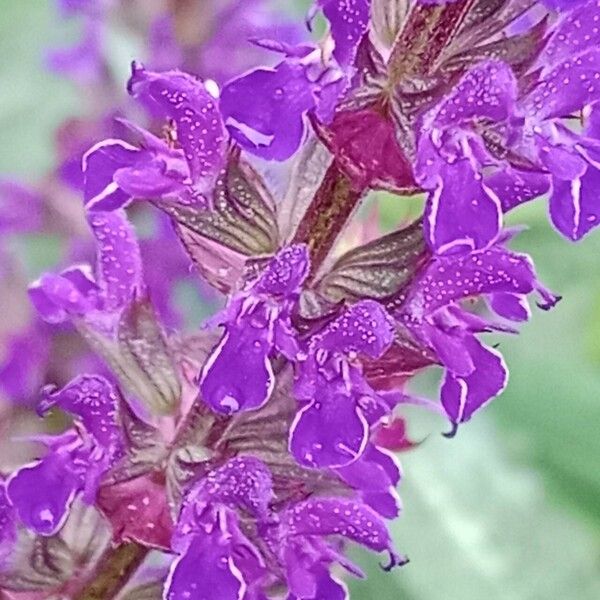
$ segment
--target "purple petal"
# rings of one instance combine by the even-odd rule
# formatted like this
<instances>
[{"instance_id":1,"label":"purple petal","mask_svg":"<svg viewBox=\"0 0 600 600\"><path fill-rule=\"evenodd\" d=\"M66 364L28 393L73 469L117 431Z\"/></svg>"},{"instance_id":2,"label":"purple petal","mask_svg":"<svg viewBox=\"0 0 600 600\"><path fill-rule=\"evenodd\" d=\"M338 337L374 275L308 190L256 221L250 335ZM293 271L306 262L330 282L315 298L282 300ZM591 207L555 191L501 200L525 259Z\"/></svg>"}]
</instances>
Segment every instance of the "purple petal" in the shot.
<instances>
[{"instance_id":1,"label":"purple petal","mask_svg":"<svg viewBox=\"0 0 600 600\"><path fill-rule=\"evenodd\" d=\"M440 311L441 314L435 315L434 324L424 323L421 332L423 338L427 345L431 347L442 364L455 374L466 375L472 372L474 367L470 353L464 344L464 338L465 332L458 323L453 323L449 326L439 322L440 318L447 315L447 311Z\"/></svg>"},{"instance_id":2,"label":"purple petal","mask_svg":"<svg viewBox=\"0 0 600 600\"><path fill-rule=\"evenodd\" d=\"M28 293L31 301L43 319L50 323L60 323L66 321L72 316L82 316L90 311L95 310L99 307L99 290L87 271L81 268L73 268L58 275L46 274L31 284Z\"/></svg>"},{"instance_id":3,"label":"purple petal","mask_svg":"<svg viewBox=\"0 0 600 600\"><path fill-rule=\"evenodd\" d=\"M305 245L294 245L282 249L268 264L252 288L254 292L287 297L298 292L302 284L308 275L310 264L308 249Z\"/></svg>"},{"instance_id":4,"label":"purple petal","mask_svg":"<svg viewBox=\"0 0 600 600\"><path fill-rule=\"evenodd\" d=\"M149 58L148 62L152 70L159 71L163 71L174 68L175 66L184 64L185 59L184 54L184 50L178 42L175 30L174 15L167 13L163 13L158 15L151 24L148 32Z\"/></svg>"},{"instance_id":5,"label":"purple petal","mask_svg":"<svg viewBox=\"0 0 600 600\"><path fill-rule=\"evenodd\" d=\"M468 421L474 413L496 396L502 392L506 385L508 377L508 372L502 357L498 352L483 345L473 336L465 339L465 343L470 352L475 368L470 375L463 377L458 377L447 371L441 389L441 398L442 404L450 420L455 424Z\"/></svg>"},{"instance_id":6,"label":"purple petal","mask_svg":"<svg viewBox=\"0 0 600 600\"><path fill-rule=\"evenodd\" d=\"M188 600L192 598L201 598L205 600L240 600L244 597L246 586L240 571L236 566L231 556L231 547L226 535L215 529L211 534L195 536L184 554L179 557L173 562L165 586L165 600Z\"/></svg>"},{"instance_id":7,"label":"purple petal","mask_svg":"<svg viewBox=\"0 0 600 600\"><path fill-rule=\"evenodd\" d=\"M60 75L66 74L74 79L79 84L83 86L96 83L101 79L104 73L105 65L102 54L103 36L104 23L98 18L90 18L86 21L83 37L80 42L70 47L52 50L48 54L46 61L49 69Z\"/></svg>"},{"instance_id":8,"label":"purple petal","mask_svg":"<svg viewBox=\"0 0 600 600\"><path fill-rule=\"evenodd\" d=\"M20 183L8 180L0 180L0 233L37 231L42 225L43 211L43 199L40 194Z\"/></svg>"},{"instance_id":9,"label":"purple petal","mask_svg":"<svg viewBox=\"0 0 600 600\"><path fill-rule=\"evenodd\" d=\"M257 328L247 319L238 324L229 326L218 345L214 350L204 366L201 377L200 388L202 398L214 411L225 414L258 409L267 402L274 388L275 378L268 355L271 349L271 344L267 338L268 331L264 329L264 323L259 323Z\"/></svg>"},{"instance_id":10,"label":"purple petal","mask_svg":"<svg viewBox=\"0 0 600 600\"><path fill-rule=\"evenodd\" d=\"M587 168L586 160L572 148L566 146L549 144L541 137L539 145L539 158L552 176L554 178L570 181L581 177L585 172Z\"/></svg>"},{"instance_id":11,"label":"purple petal","mask_svg":"<svg viewBox=\"0 0 600 600\"><path fill-rule=\"evenodd\" d=\"M529 256L513 252L499 245L495 245L487 249L467 255L434 259L420 279L414 285L406 304L413 307L407 311L413 315L430 313L441 307L470 296L491 293L509 293L528 294L539 289L539 285Z\"/></svg>"},{"instance_id":12,"label":"purple petal","mask_svg":"<svg viewBox=\"0 0 600 600\"><path fill-rule=\"evenodd\" d=\"M485 178L485 184L500 200L503 212L505 213L526 202L534 199L548 192L550 185L550 177L541 173L523 172L508 168L500 170L489 177Z\"/></svg>"},{"instance_id":13,"label":"purple petal","mask_svg":"<svg viewBox=\"0 0 600 600\"><path fill-rule=\"evenodd\" d=\"M583 176L572 181L565 181L553 178L552 193L550 199L550 216L555 227L566 237L575 241L579 240L600 223L600 204L598 200L598 191L600 184L600 169L590 166Z\"/></svg>"},{"instance_id":14,"label":"purple petal","mask_svg":"<svg viewBox=\"0 0 600 600\"><path fill-rule=\"evenodd\" d=\"M335 43L333 55L340 65L346 67L353 63L357 48L369 25L369 20L371 0L346 0L342 1L336 0L319 0L319 4L330 25L331 34Z\"/></svg>"},{"instance_id":15,"label":"purple petal","mask_svg":"<svg viewBox=\"0 0 600 600\"><path fill-rule=\"evenodd\" d=\"M436 107L433 122L434 126L439 127L455 126L465 121L469 121L478 118L485 118L494 121L502 121L508 118L513 111L517 93L517 87L516 80L509 66L499 61L487 61L479 64L472 68L461 80L446 99Z\"/></svg>"},{"instance_id":16,"label":"purple petal","mask_svg":"<svg viewBox=\"0 0 600 600\"><path fill-rule=\"evenodd\" d=\"M47 385L42 391L42 399L38 406L38 412L42 415L55 406L77 416L86 431L93 435L98 444L107 449L117 449L120 445L120 432L116 422L118 400L116 390L108 380L98 375L80 375L60 390Z\"/></svg>"},{"instance_id":17,"label":"purple petal","mask_svg":"<svg viewBox=\"0 0 600 600\"><path fill-rule=\"evenodd\" d=\"M224 165L227 143L225 130L217 102L209 93L201 81L179 71L169 71L162 73L148 71L135 62L132 67L132 75L128 83L128 89L131 95L142 102L155 115L173 120L177 128L177 140L183 149L194 184L206 180L207 189L211 187L214 180Z\"/></svg>"},{"instance_id":18,"label":"purple petal","mask_svg":"<svg viewBox=\"0 0 600 600\"><path fill-rule=\"evenodd\" d=\"M600 31L598 24L600 17L600 7L596 1L560 0L544 0L545 3L553 8L576 8L564 14L553 28L547 44L540 58L540 62L551 67L558 62L579 54L589 49L597 48L600 44Z\"/></svg>"},{"instance_id":19,"label":"purple petal","mask_svg":"<svg viewBox=\"0 0 600 600\"><path fill-rule=\"evenodd\" d=\"M285 600L304 600L308 598L316 600L349 600L348 592L344 584L339 582L331 576L327 568L318 563L308 568L296 557L292 557L290 552L290 557L286 562L287 570L286 577L290 591Z\"/></svg>"},{"instance_id":20,"label":"purple petal","mask_svg":"<svg viewBox=\"0 0 600 600\"><path fill-rule=\"evenodd\" d=\"M50 339L47 332L37 321L25 330L12 335L8 335L2 340L3 354L0 360L0 396L4 395L12 404L29 404L36 396L45 376L50 352Z\"/></svg>"},{"instance_id":21,"label":"purple petal","mask_svg":"<svg viewBox=\"0 0 600 600\"><path fill-rule=\"evenodd\" d=\"M491 294L490 301L490 306L495 313L507 319L514 321L526 321L530 318L531 313L526 296L521 294L505 293Z\"/></svg>"},{"instance_id":22,"label":"purple petal","mask_svg":"<svg viewBox=\"0 0 600 600\"><path fill-rule=\"evenodd\" d=\"M305 132L304 115L317 104L313 92L314 84L307 79L304 66L283 61L274 69L258 69L231 81L224 87L221 97L221 109L230 133L243 148L265 159L283 161L290 157L299 147ZM252 102L248 102L248 98L252 98Z\"/></svg>"},{"instance_id":23,"label":"purple petal","mask_svg":"<svg viewBox=\"0 0 600 600\"><path fill-rule=\"evenodd\" d=\"M84 175L84 203L89 210L105 210L109 211L124 207L131 199L130 195L123 191L114 180L114 175L117 170L125 167L137 165L141 161L142 151L120 140L109 139L96 144L86 152L82 160Z\"/></svg>"},{"instance_id":24,"label":"purple petal","mask_svg":"<svg viewBox=\"0 0 600 600\"><path fill-rule=\"evenodd\" d=\"M393 341L394 333L394 325L392 319L381 305L372 300L363 300L347 309L344 313L327 326L323 333L316 338L316 345L323 349L341 353L360 353L373 358L378 358L389 348Z\"/></svg>"},{"instance_id":25,"label":"purple petal","mask_svg":"<svg viewBox=\"0 0 600 600\"><path fill-rule=\"evenodd\" d=\"M320 386L319 397L300 410L290 428L289 449L301 465L314 468L339 467L352 463L364 452L368 439L368 424L352 397L338 391L333 393Z\"/></svg>"},{"instance_id":26,"label":"purple petal","mask_svg":"<svg viewBox=\"0 0 600 600\"><path fill-rule=\"evenodd\" d=\"M560 11L563 10L569 10L578 4L584 4L590 0L542 0L543 2L548 8ZM594 4L590 3L589 2L588 9Z\"/></svg>"},{"instance_id":27,"label":"purple petal","mask_svg":"<svg viewBox=\"0 0 600 600\"><path fill-rule=\"evenodd\" d=\"M597 104L592 107L591 112L587 121L584 132L587 137L592 139L596 141L600 140L600 105Z\"/></svg>"},{"instance_id":28,"label":"purple petal","mask_svg":"<svg viewBox=\"0 0 600 600\"><path fill-rule=\"evenodd\" d=\"M484 184L481 176L476 172L468 159L460 159L452 164L442 162L438 172L439 178L437 186L428 196L425 215L425 232L429 246L439 254L477 250L487 246L496 239L501 227L501 204L497 196Z\"/></svg>"},{"instance_id":29,"label":"purple petal","mask_svg":"<svg viewBox=\"0 0 600 600\"><path fill-rule=\"evenodd\" d=\"M391 551L392 543L386 525L379 515L371 508L363 504L349 500L329 498L314 498L297 504L282 514L281 519L290 537L301 536L312 536L339 535L358 543L374 551Z\"/></svg>"},{"instance_id":30,"label":"purple petal","mask_svg":"<svg viewBox=\"0 0 600 600\"><path fill-rule=\"evenodd\" d=\"M548 74L527 98L524 107L528 114L538 120L567 116L600 99L600 48L594 48L581 55L570 58L561 63Z\"/></svg>"},{"instance_id":31,"label":"purple petal","mask_svg":"<svg viewBox=\"0 0 600 600\"><path fill-rule=\"evenodd\" d=\"M184 547L190 535L197 535L204 531L207 507L226 507L236 510L242 510L259 519L267 516L268 507L273 497L272 481L269 469L259 460L253 457L240 456L232 459L217 469L211 471L191 488L187 494L179 518L173 540L173 548L179 549Z\"/></svg>"},{"instance_id":32,"label":"purple petal","mask_svg":"<svg viewBox=\"0 0 600 600\"><path fill-rule=\"evenodd\" d=\"M97 264L96 275L98 283L102 290L105 310L113 310L122 308L130 302L142 285L142 269L140 251L134 229L128 221L124 212L119 211L108 213L88 213L88 220L97 243Z\"/></svg>"},{"instance_id":33,"label":"purple petal","mask_svg":"<svg viewBox=\"0 0 600 600\"><path fill-rule=\"evenodd\" d=\"M64 17L72 16L78 13L82 13L84 14L93 12L97 10L102 6L103 0L58 0L57 4Z\"/></svg>"},{"instance_id":34,"label":"purple petal","mask_svg":"<svg viewBox=\"0 0 600 600\"><path fill-rule=\"evenodd\" d=\"M66 455L51 453L47 457L32 465L23 467L11 476L7 483L7 494L19 517L25 526L43 535L51 535L57 532L63 525L76 492L80 489L80 480L73 471Z\"/></svg>"},{"instance_id":35,"label":"purple petal","mask_svg":"<svg viewBox=\"0 0 600 600\"><path fill-rule=\"evenodd\" d=\"M361 496L364 502L370 506L381 515L387 518L395 518L399 513L399 500L394 488L399 483L401 474L398 464L393 455L385 453L370 444L363 455L350 465L336 469L336 471L346 483L361 492Z\"/></svg>"}]
</instances>

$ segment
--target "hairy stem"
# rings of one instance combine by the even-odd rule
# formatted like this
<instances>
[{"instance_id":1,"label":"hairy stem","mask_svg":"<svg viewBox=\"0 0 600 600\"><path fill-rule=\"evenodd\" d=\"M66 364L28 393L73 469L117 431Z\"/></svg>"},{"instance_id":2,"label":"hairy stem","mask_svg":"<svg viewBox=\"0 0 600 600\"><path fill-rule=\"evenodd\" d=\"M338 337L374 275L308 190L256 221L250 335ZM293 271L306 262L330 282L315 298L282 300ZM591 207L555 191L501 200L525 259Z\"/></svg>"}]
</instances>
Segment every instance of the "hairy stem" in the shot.
<instances>
[{"instance_id":1,"label":"hairy stem","mask_svg":"<svg viewBox=\"0 0 600 600\"><path fill-rule=\"evenodd\" d=\"M74 596L74 600L112 600L121 591L149 553L149 549L135 542L125 542L107 551L100 563L97 574L78 594Z\"/></svg>"},{"instance_id":2,"label":"hairy stem","mask_svg":"<svg viewBox=\"0 0 600 600\"><path fill-rule=\"evenodd\" d=\"M413 75L423 75L429 73L440 55L450 42L476 0L459 0L455 3L436 5L430 5L414 4L395 43L388 63L390 80L393 86L401 82L405 77Z\"/></svg>"},{"instance_id":3,"label":"hairy stem","mask_svg":"<svg viewBox=\"0 0 600 600\"><path fill-rule=\"evenodd\" d=\"M294 235L293 243L304 243L308 245L311 257L311 278L313 278L329 254L344 227L363 197L365 190L355 188L334 160L328 169L307 210Z\"/></svg>"}]
</instances>

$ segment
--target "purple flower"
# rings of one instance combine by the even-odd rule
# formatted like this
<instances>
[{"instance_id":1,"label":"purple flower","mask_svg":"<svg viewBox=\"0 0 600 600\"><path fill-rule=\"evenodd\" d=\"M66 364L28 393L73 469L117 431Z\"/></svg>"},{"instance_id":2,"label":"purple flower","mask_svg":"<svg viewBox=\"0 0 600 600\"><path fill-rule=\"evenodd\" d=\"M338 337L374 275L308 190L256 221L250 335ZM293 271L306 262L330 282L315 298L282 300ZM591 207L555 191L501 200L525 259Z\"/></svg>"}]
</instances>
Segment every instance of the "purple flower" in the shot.
<instances>
[{"instance_id":1,"label":"purple flower","mask_svg":"<svg viewBox=\"0 0 600 600\"><path fill-rule=\"evenodd\" d=\"M176 67L216 82L220 85L249 69L265 63L270 57L251 40L275 38L290 45L301 43L306 38L306 30L300 24L290 20L286 12L264 0L235 0L225 3L218 0L208 0L200 4L195 5L189 13L190 7L161 14L153 22L148 33L149 51L148 63L154 70L168 70ZM185 21L194 21L189 29L181 26ZM180 32L176 34L176 23ZM190 36L190 28L194 34Z\"/></svg>"},{"instance_id":2,"label":"purple flower","mask_svg":"<svg viewBox=\"0 0 600 600\"><path fill-rule=\"evenodd\" d=\"M393 323L379 303L365 299L351 307L309 341L305 360L298 362L294 394L300 404L300 409L292 425L290 433L290 450L300 464L311 467L341 467L356 461L365 451L369 435L369 416L366 412L366 403L370 401L379 402L377 395L363 378L359 368L351 363L358 354L376 358L381 356L393 341Z\"/></svg>"},{"instance_id":3,"label":"purple flower","mask_svg":"<svg viewBox=\"0 0 600 600\"><path fill-rule=\"evenodd\" d=\"M489 61L476 66L460 81L449 96L425 117L425 122L419 144L415 175L418 183L429 192L425 216L425 234L431 248L439 254L477 250L487 246L499 235L502 219L501 200L485 182L481 173L484 167L495 162L482 145L478 134L471 128L478 120L507 121L514 113L517 90L515 77L508 65L495 61Z\"/></svg>"},{"instance_id":4,"label":"purple flower","mask_svg":"<svg viewBox=\"0 0 600 600\"><path fill-rule=\"evenodd\" d=\"M0 232L4 235L12 233L30 232L38 230L42 225L44 213L43 199L37 191L16 181L0 180Z\"/></svg>"},{"instance_id":5,"label":"purple flower","mask_svg":"<svg viewBox=\"0 0 600 600\"><path fill-rule=\"evenodd\" d=\"M330 31L335 45L333 56L341 66L346 67L352 64L359 44L368 29L371 0L317 0L317 4L330 24Z\"/></svg>"},{"instance_id":6,"label":"purple flower","mask_svg":"<svg viewBox=\"0 0 600 600\"><path fill-rule=\"evenodd\" d=\"M565 10L569 10L579 5L584 4L590 0L542 0L545 5L549 8L555 10L561 11Z\"/></svg>"},{"instance_id":7,"label":"purple flower","mask_svg":"<svg viewBox=\"0 0 600 600\"><path fill-rule=\"evenodd\" d=\"M262 597L268 587L284 581L290 591L290 598L345 598L345 588L329 574L329 566L337 561L353 574L361 574L341 553L329 537L338 536L356 542L376 552L389 552L391 566L402 563L404 559L395 553L384 522L374 510L359 502L335 497L323 497L281 504L277 500L278 489L266 464L253 457L240 456L215 469L190 489L183 504L173 541L173 547L181 555L173 563L167 583L166 599L176 600L188 597L201 587L212 597L226 600L244 597ZM243 515L255 522L253 527L241 529ZM213 585L204 587L209 580Z\"/></svg>"},{"instance_id":8,"label":"purple flower","mask_svg":"<svg viewBox=\"0 0 600 600\"><path fill-rule=\"evenodd\" d=\"M124 206L133 198L154 199L169 197L177 202L189 204L206 204L218 174L224 165L227 141L217 102L209 93L201 81L179 71L153 73L134 62L128 86L129 93L141 102L153 115L172 122L171 136L179 147L175 148L147 132L125 122L142 141L139 148L120 140L106 140L92 147L84 157L85 189L84 194L85 203L89 210L112 210Z\"/></svg>"},{"instance_id":9,"label":"purple flower","mask_svg":"<svg viewBox=\"0 0 600 600\"><path fill-rule=\"evenodd\" d=\"M46 61L49 68L59 74L66 74L80 84L85 85L93 84L106 77L106 67L103 54L103 49L106 26L106 2L102 0L64 0L59 2L60 10L66 18L79 14L84 18L82 39L73 46L49 51L47 55Z\"/></svg>"},{"instance_id":10,"label":"purple flower","mask_svg":"<svg viewBox=\"0 0 600 600\"><path fill-rule=\"evenodd\" d=\"M225 599L242 597L250 585L259 586L260 577L265 575L265 568L259 552L241 531L237 510L244 511L253 519L267 520L268 507L273 495L270 471L262 462L252 457L237 457L216 470L211 472L188 492L182 507L172 543L173 549L182 555L173 563L166 587L166 599L176 600L188 597L201 586L203 590L207 581L211 581L212 597Z\"/></svg>"},{"instance_id":11,"label":"purple flower","mask_svg":"<svg viewBox=\"0 0 600 600\"><path fill-rule=\"evenodd\" d=\"M275 383L275 378L271 360L276 351L290 358L297 354L297 344L290 320L292 309L297 299L300 287L308 275L309 261L306 246L291 246L280 251L248 289L233 297L220 321L225 327L225 332L203 367L200 382L201 398L215 411L228 414L240 411L256 410L268 401Z\"/></svg>"},{"instance_id":12,"label":"purple flower","mask_svg":"<svg viewBox=\"0 0 600 600\"><path fill-rule=\"evenodd\" d=\"M552 307L558 299L539 284L529 257L508 250L503 246L509 236L504 236L486 249L468 254L433 258L398 305L390 309L393 316L411 332L419 342L432 349L446 370L441 392L442 405L454 426L469 420L473 414L505 388L508 372L501 356L496 350L486 347L476 339L475 334L492 330L509 331L504 325L487 320L465 311L460 305L460 301L475 296L483 296L488 299L492 310L505 319L520 322L530 316L526 296L535 292L540 296L540 306L545 309Z\"/></svg>"},{"instance_id":13,"label":"purple flower","mask_svg":"<svg viewBox=\"0 0 600 600\"><path fill-rule=\"evenodd\" d=\"M498 235L502 213L547 191L551 184L550 215L554 226L569 239L578 240L599 223L600 212L594 200L594 190L598 179L598 141L589 136L592 130L577 134L563 123L563 118L585 108L600 99L599 53L595 44L600 39L594 29L594 16L600 15L598 3L589 3L562 16L552 30L525 87L525 93L519 94L515 77L508 65L494 61L481 63L473 68L443 101L425 116L424 132L419 141L419 155L415 168L416 179L429 193L425 230L431 247L439 253L486 247ZM507 150L501 157L493 146L500 142Z\"/></svg>"},{"instance_id":14,"label":"purple flower","mask_svg":"<svg viewBox=\"0 0 600 600\"><path fill-rule=\"evenodd\" d=\"M142 290L141 263L138 244L133 229L121 211L111 213L90 213L88 220L97 243L97 263L94 277L89 266L76 266L65 270L58 275L46 274L32 284L29 290L30 299L44 320L50 323L59 323L72 319L82 319L87 321L96 329L109 333L113 330L121 310L131 302Z\"/></svg>"},{"instance_id":15,"label":"purple flower","mask_svg":"<svg viewBox=\"0 0 600 600\"><path fill-rule=\"evenodd\" d=\"M267 160L286 160L298 149L304 138L306 131L305 116L315 110L323 120L329 120L332 116L335 103L347 85L347 77L334 60L331 64L324 63L321 50L307 45L291 48L281 44L273 43L268 46L288 56L273 69L257 69L227 83L221 94L221 106L225 121L232 136L243 148ZM245 101L248 97L254 97L252 104Z\"/></svg>"},{"instance_id":16,"label":"purple flower","mask_svg":"<svg viewBox=\"0 0 600 600\"><path fill-rule=\"evenodd\" d=\"M116 421L117 393L112 385L101 376L85 375L77 378L57 392L51 387L44 390L39 409L41 415L55 405L73 415L78 426L77 430L70 430L58 437L41 439L49 451L44 457L30 465L25 465L12 474L6 484L7 497L23 525L42 535L52 535L62 527L76 494L82 492L84 500L89 504L93 503L102 476L122 454L122 441Z\"/></svg>"},{"instance_id":17,"label":"purple flower","mask_svg":"<svg viewBox=\"0 0 600 600\"><path fill-rule=\"evenodd\" d=\"M595 189L600 177L599 171L600 143L593 125L586 127L580 135L576 133L564 122L564 117L584 109L600 99L600 56L597 45L600 40L596 23L600 16L600 7L597 2L590 2L562 15L553 29L546 46L538 61L541 73L534 87L521 101L529 144L528 150L551 176L552 188L550 200L550 217L555 227L566 237L572 240L580 239L600 222L600 211L595 200Z\"/></svg>"},{"instance_id":18,"label":"purple flower","mask_svg":"<svg viewBox=\"0 0 600 600\"><path fill-rule=\"evenodd\" d=\"M40 458L0 478L0 566L22 538L42 545L56 541L75 501L93 506L111 526L113 543L127 542L135 552L160 548L165 599L265 600L275 594L290 600L346 599L347 592L335 569L363 575L345 555L347 541L390 556L388 569L406 562L394 549L385 520L399 516L401 470L395 457L382 448L410 448L402 405L413 404L439 412L451 421L452 433L505 388L509 374L499 351L482 343L480 333L507 332L530 317L529 296L536 293L541 308L551 308L558 299L540 284L530 259L506 248L513 232L502 232L502 213L549 191L552 222L569 239L581 239L600 219L595 190L600 184L598 2L577 3L550 16L541 3L524 11L510 3L488 12L483 2L419 1L400 3L401 24L380 4L372 14L369 0L317 0L308 21L320 9L330 25L322 44L304 44L284 22L267 23L255 10L264 0L232 1L207 19L188 17L182 2L168 15L144 12L139 22L153 23L151 45L154 71L134 63L127 91L148 113L147 130L121 118L112 137L105 116L124 113L104 106L60 139L62 166L56 174L76 188L82 183L76 161L84 139L97 142L83 157L85 215L96 246L96 267L80 265L42 276L30 287L30 299L49 326L71 322L103 360L99 375L79 375L62 388L42 387L41 415L55 406L72 417L73 425L60 435L34 437L44 448ZM342 254L330 252L364 194L379 188L403 194L426 192L424 218ZM212 286L228 294L224 309L199 332L164 331L156 318L151 297L173 329L182 320L172 304L174 284L187 274L191 259ZM111 83L101 51L107 4L99 0L62 0L64 13L84 15L84 45L58 60L60 68ZM0 367L2 393L37 386L47 348L28 327L8 339L8 367ZM0 226L5 233L35 230L52 215L55 204L27 191L5 183ZM334 157L311 143L296 156L289 192L280 204L261 177L262 159L285 161L300 149L310 126ZM178 66L221 80L237 63L221 63L254 35L244 68L267 49L278 62L242 74L223 86L171 68ZM438 402L411 396L402 388L414 372L434 363L444 368ZM152 216L153 236L138 241L124 211L135 199L148 200L164 211ZM102 581L115 556L101 548L102 560L80 570ZM70 575L65 593L83 597L90 582ZM75 239L70 258L88 258L89 243ZM147 206L130 206L133 221L147 227ZM170 246L178 236L189 255L173 254ZM0 260L2 283L11 275L11 264ZM582 129L568 122L581 112ZM211 1L188 9L210 10Z\"/></svg>"},{"instance_id":19,"label":"purple flower","mask_svg":"<svg viewBox=\"0 0 600 600\"><path fill-rule=\"evenodd\" d=\"M50 355L50 341L48 332L38 320L34 320L25 330L14 333L2 339L4 353L0 362L0 398L5 397L14 403L30 405L31 400L37 392L43 381L45 366Z\"/></svg>"}]
</instances>

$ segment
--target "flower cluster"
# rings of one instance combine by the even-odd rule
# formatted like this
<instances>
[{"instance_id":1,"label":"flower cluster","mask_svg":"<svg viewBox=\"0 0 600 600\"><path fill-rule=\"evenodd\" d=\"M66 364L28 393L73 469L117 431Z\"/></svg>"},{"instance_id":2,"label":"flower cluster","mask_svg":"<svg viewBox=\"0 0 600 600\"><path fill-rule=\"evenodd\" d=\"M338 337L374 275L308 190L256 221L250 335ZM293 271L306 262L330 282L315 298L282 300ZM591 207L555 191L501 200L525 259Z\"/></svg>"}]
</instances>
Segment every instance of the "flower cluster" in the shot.
<instances>
[{"instance_id":1,"label":"flower cluster","mask_svg":"<svg viewBox=\"0 0 600 600\"><path fill-rule=\"evenodd\" d=\"M600 2L442 0L317 0L307 19L309 27L320 12L329 25L323 40L312 42L309 32L270 13L259 0L235 0L225 10L201 1L151 16L148 65L135 61L126 88L136 107L122 100L75 128L56 176L82 196L80 219L92 235L73 238L69 257L78 263L41 276L29 286L28 295L38 314L8 342L8 359L0 368L0 389L15 397L34 395L30 369L42 380L56 337L81 335L89 347L40 390L38 414L61 412L72 423L61 434L37 436L39 457L0 478L0 588L35 594L111 598L138 585L162 598L340 600L348 595L336 566L359 578L362 571L344 555L348 541L387 555L385 570L408 561L395 549L385 521L399 515L400 466L392 450L411 448L401 407L411 403L445 417L449 436L506 387L509 371L499 351L480 340L481 333L508 332L530 317L529 297L548 310L560 299L541 284L529 257L508 248L518 230L503 228L503 215L519 205L548 193L551 223L568 240L579 240L600 222L596 192L600 178ZM359 203L372 190L424 195L423 217L343 253L337 249ZM102 51L112 3L61 1L64 13L82 12L86 25L82 46L50 54L50 65L88 84L108 78ZM46 200L12 182L2 188L0 231L20 232L41 228ZM186 328L173 291L179 280L202 277L199 293L224 294L224 307L199 329ZM434 364L444 370L437 400L417 397L405 385L413 374ZM41 564L36 549L61 542L68 557L46 577L29 576ZM64 541L77 519L95 551L81 552ZM154 237L139 239L133 224L155 222ZM270 66L239 65L241 59L270 61ZM0 278L11 280L10 263L1 262ZM159 551L151 568L143 561L151 548ZM189 16L212 18L213 28Z\"/></svg>"}]
</instances>

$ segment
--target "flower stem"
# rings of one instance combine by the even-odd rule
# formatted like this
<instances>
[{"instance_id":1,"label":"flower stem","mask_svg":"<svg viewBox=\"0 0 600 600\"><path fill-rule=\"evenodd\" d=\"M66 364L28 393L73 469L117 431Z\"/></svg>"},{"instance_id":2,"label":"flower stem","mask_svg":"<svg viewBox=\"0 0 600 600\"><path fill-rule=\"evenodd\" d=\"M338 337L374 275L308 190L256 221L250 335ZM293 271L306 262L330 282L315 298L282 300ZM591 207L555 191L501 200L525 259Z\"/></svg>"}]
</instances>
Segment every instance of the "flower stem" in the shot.
<instances>
[{"instance_id":1,"label":"flower stem","mask_svg":"<svg viewBox=\"0 0 600 600\"><path fill-rule=\"evenodd\" d=\"M393 87L398 84L406 77L417 74L426 74L430 72L436 61L443 51L451 41L474 4L474 0L459 0L453 3L436 5L415 4L412 9L395 43L388 63L390 79Z\"/></svg>"},{"instance_id":2,"label":"flower stem","mask_svg":"<svg viewBox=\"0 0 600 600\"><path fill-rule=\"evenodd\" d=\"M342 171L334 160L328 169L307 210L294 235L293 243L304 243L308 245L311 257L311 279L315 276L319 268L327 257L352 214L359 204L366 190L355 188L347 176Z\"/></svg>"},{"instance_id":3,"label":"flower stem","mask_svg":"<svg viewBox=\"0 0 600 600\"><path fill-rule=\"evenodd\" d=\"M74 596L74 600L112 600L121 591L149 553L149 549L135 542L125 542L107 551L100 563L97 574L78 594Z\"/></svg>"}]
</instances>

